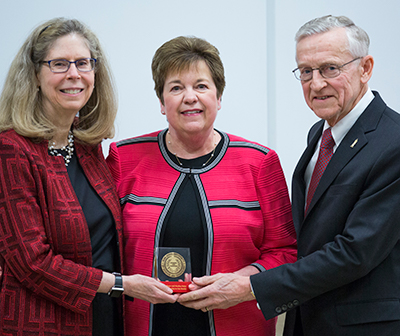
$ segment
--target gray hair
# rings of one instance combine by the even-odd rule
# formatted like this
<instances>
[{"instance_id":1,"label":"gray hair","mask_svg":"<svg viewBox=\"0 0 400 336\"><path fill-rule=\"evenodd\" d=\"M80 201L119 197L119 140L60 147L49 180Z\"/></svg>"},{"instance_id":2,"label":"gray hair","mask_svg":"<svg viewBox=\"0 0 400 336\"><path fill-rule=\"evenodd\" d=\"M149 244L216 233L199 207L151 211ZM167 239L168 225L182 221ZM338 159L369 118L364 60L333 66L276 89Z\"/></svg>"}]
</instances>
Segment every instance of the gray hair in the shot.
<instances>
[{"instance_id":1,"label":"gray hair","mask_svg":"<svg viewBox=\"0 0 400 336\"><path fill-rule=\"evenodd\" d=\"M370 41L367 33L361 28L355 25L353 21L345 16L336 16L328 15L322 17L316 18L304 24L298 31L295 37L296 45L304 38L313 35L330 31L337 28L345 28L348 40L348 49L353 57L363 57L368 55Z\"/></svg>"}]
</instances>

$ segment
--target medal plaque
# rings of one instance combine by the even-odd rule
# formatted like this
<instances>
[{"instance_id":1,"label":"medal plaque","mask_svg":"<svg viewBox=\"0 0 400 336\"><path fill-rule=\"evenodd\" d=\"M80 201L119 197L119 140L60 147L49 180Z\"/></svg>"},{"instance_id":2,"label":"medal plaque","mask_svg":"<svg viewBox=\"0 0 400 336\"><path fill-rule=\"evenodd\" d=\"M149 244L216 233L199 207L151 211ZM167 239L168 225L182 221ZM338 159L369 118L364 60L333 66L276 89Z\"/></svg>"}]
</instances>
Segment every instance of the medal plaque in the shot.
<instances>
[{"instance_id":1,"label":"medal plaque","mask_svg":"<svg viewBox=\"0 0 400 336\"><path fill-rule=\"evenodd\" d=\"M188 287L191 282L191 270L190 249L188 248L159 247L155 249L154 260L154 272L153 270L154 277L171 288L176 293L184 293L190 291Z\"/></svg>"}]
</instances>

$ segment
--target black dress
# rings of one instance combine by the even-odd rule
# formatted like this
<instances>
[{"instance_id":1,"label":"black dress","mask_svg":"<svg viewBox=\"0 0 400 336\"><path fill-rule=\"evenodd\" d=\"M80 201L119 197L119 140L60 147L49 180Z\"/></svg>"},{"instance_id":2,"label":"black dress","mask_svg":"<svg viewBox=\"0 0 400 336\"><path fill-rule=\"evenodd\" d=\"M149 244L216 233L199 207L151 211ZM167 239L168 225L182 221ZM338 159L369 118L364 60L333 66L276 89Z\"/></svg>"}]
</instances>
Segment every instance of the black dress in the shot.
<instances>
[{"instance_id":1,"label":"black dress","mask_svg":"<svg viewBox=\"0 0 400 336\"><path fill-rule=\"evenodd\" d=\"M92 250L92 266L107 272L119 272L120 268L119 255L115 223L111 212L89 183L78 161L76 155L73 155L67 169L71 183L77 196L85 216L88 226L90 234ZM118 336L123 335L122 320L122 299L110 298L107 294L97 293L93 301L93 336Z\"/></svg>"},{"instance_id":2,"label":"black dress","mask_svg":"<svg viewBox=\"0 0 400 336\"><path fill-rule=\"evenodd\" d=\"M200 277L205 275L206 265L206 254L207 250L206 241L206 222L203 212L200 211L201 203L200 196L195 185L195 181L188 173L174 201L168 214L160 236L160 247L189 247L191 255L192 273L193 277ZM208 313L184 307L178 303L172 304L164 304L154 305L153 324L153 329L152 336L175 336L180 335L184 336L188 335L193 336L206 336L210 335L210 331ZM217 155L210 159L211 153L198 158L189 160L181 159L177 160L174 154L168 152L170 158L183 167L192 168L201 168L206 161L209 165ZM218 153L222 146L221 141L214 152Z\"/></svg>"}]
</instances>

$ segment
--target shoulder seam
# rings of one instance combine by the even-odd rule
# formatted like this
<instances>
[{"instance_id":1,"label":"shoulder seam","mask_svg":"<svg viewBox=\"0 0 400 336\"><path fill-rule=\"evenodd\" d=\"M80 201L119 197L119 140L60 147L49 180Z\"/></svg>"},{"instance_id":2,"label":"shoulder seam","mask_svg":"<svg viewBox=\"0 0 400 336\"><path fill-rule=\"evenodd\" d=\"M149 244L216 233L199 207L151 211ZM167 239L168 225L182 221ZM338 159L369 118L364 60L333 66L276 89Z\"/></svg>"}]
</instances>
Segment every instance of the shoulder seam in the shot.
<instances>
[{"instance_id":1,"label":"shoulder seam","mask_svg":"<svg viewBox=\"0 0 400 336\"><path fill-rule=\"evenodd\" d=\"M158 142L158 138L156 137L140 137L136 138L132 138L118 141L117 143L116 141L116 146L119 147L123 146L128 145L139 143L144 143L148 142L151 143Z\"/></svg>"},{"instance_id":2,"label":"shoulder seam","mask_svg":"<svg viewBox=\"0 0 400 336\"><path fill-rule=\"evenodd\" d=\"M229 144L229 147L236 147L251 148L259 151L265 154L268 154L269 152L271 150L261 145L254 143L243 141L233 141L231 140Z\"/></svg>"}]
</instances>

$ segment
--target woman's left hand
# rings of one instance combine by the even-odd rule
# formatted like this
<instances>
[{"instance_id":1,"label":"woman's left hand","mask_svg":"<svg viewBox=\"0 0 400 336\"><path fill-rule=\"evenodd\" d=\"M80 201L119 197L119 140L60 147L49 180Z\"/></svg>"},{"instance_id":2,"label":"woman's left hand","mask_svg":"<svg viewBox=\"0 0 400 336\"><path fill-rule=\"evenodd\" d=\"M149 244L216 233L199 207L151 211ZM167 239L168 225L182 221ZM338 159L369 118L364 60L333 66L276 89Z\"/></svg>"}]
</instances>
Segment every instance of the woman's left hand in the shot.
<instances>
[{"instance_id":1,"label":"woman's left hand","mask_svg":"<svg viewBox=\"0 0 400 336\"><path fill-rule=\"evenodd\" d=\"M233 273L220 273L210 276L206 276L199 278L193 278L193 284L189 285L191 292L180 295L177 301L186 307L201 310L204 312L215 309L225 309L245 301L249 301L255 299L251 292L250 280L249 276L245 276Z\"/></svg>"},{"instance_id":2,"label":"woman's left hand","mask_svg":"<svg viewBox=\"0 0 400 336\"><path fill-rule=\"evenodd\" d=\"M151 277L138 274L128 276L124 275L123 278L124 290L124 294L134 298L145 300L153 304L168 303L175 303L179 295L173 293L172 289L167 286L159 281Z\"/></svg>"}]
</instances>

